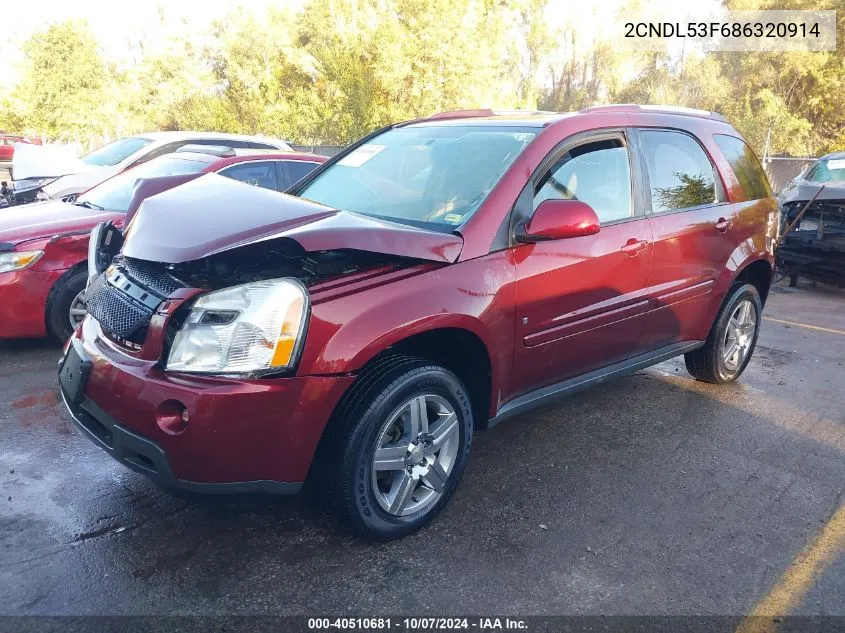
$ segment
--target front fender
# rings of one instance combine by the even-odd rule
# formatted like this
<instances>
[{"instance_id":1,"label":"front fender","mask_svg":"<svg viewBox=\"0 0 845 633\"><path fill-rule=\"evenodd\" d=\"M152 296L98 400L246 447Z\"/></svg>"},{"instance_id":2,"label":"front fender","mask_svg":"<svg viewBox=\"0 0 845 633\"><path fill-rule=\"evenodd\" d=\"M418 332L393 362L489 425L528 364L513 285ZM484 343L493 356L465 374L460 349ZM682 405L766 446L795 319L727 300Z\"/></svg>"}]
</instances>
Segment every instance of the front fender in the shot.
<instances>
[{"instance_id":1,"label":"front fender","mask_svg":"<svg viewBox=\"0 0 845 633\"><path fill-rule=\"evenodd\" d=\"M500 385L500 376L507 375L513 352L515 282L515 268L505 251L469 261L442 267L363 291L325 301L316 300L312 306L309 327L298 373L322 375L352 373L357 372L370 360L391 346L417 334L443 328L456 328L466 330L477 336L487 348L490 360L494 390Z\"/></svg>"}]
</instances>

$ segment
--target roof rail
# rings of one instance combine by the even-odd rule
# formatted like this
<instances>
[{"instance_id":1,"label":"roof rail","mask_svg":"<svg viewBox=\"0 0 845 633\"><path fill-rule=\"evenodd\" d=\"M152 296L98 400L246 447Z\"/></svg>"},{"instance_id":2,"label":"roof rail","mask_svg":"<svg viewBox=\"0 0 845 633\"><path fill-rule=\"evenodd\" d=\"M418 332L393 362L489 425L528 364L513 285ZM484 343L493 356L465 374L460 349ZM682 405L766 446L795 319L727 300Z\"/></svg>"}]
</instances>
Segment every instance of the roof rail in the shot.
<instances>
[{"instance_id":1,"label":"roof rail","mask_svg":"<svg viewBox=\"0 0 845 633\"><path fill-rule=\"evenodd\" d=\"M667 105L614 104L607 105L597 105L588 107L579 111L583 113L588 112L652 112L676 114L706 118L710 118L722 121L726 121L725 117L717 112L681 106Z\"/></svg>"},{"instance_id":2,"label":"roof rail","mask_svg":"<svg viewBox=\"0 0 845 633\"><path fill-rule=\"evenodd\" d=\"M561 114L557 112L536 110L496 110L488 108L474 109L447 111L435 114L428 117L424 120L458 119L463 118L503 116L519 116L542 115L548 115Z\"/></svg>"},{"instance_id":3,"label":"roof rail","mask_svg":"<svg viewBox=\"0 0 845 633\"><path fill-rule=\"evenodd\" d=\"M496 115L493 110L488 108L489 109L472 109L449 111L441 112L427 117L428 120L455 119L477 117L488 117Z\"/></svg>"}]
</instances>

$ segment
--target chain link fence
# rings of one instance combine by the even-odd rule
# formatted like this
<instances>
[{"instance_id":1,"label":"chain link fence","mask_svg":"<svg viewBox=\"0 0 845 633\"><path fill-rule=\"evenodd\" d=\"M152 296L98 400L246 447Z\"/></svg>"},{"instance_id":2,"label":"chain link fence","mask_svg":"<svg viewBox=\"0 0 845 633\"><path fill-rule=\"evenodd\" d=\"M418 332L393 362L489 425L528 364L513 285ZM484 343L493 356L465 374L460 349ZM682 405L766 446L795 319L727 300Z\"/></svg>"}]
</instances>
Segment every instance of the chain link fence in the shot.
<instances>
[{"instance_id":1,"label":"chain link fence","mask_svg":"<svg viewBox=\"0 0 845 633\"><path fill-rule=\"evenodd\" d=\"M342 150L346 146L334 145L299 145L291 144L291 146L294 150L304 152L330 157Z\"/></svg>"},{"instance_id":2,"label":"chain link fence","mask_svg":"<svg viewBox=\"0 0 845 633\"><path fill-rule=\"evenodd\" d=\"M813 157L801 158L784 158L770 157L763 160L763 168L769 179L772 189L777 194L791 180L797 176L805 169L817 159Z\"/></svg>"}]
</instances>

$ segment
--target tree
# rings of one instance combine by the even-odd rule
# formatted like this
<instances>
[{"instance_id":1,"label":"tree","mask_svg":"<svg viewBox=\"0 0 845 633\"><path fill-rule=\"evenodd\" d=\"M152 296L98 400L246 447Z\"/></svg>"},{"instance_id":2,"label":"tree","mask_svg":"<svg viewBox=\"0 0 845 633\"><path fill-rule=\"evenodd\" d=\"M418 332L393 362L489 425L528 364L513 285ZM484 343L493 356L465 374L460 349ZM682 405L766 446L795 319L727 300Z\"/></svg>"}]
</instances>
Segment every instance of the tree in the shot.
<instances>
[{"instance_id":1,"label":"tree","mask_svg":"<svg viewBox=\"0 0 845 633\"><path fill-rule=\"evenodd\" d=\"M13 94L21 106L21 115L26 122L26 126L54 138L66 140L103 132L105 120L101 113L107 90L114 80L112 73L102 59L96 42L85 22L72 20L53 25L32 36L23 47L25 62L21 81Z\"/></svg>"}]
</instances>

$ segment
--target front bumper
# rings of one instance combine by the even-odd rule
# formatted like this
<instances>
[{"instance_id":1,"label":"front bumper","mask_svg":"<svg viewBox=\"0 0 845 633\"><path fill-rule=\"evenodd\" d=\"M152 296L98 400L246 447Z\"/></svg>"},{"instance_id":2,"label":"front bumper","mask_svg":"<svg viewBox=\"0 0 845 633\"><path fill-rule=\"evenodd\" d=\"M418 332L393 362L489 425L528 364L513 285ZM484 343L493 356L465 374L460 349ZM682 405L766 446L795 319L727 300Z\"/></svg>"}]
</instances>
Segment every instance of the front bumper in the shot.
<instances>
[{"instance_id":1,"label":"front bumper","mask_svg":"<svg viewBox=\"0 0 845 633\"><path fill-rule=\"evenodd\" d=\"M87 436L121 464L130 469L146 476L160 487L200 494L263 493L277 495L289 495L298 493L302 484L271 481L258 481L215 483L204 483L178 479L173 473L166 452L153 441L122 426L93 402L86 398L77 405L71 404L63 390L61 390L64 402L74 422Z\"/></svg>"},{"instance_id":2,"label":"front bumper","mask_svg":"<svg viewBox=\"0 0 845 633\"><path fill-rule=\"evenodd\" d=\"M296 493L305 479L323 431L340 397L353 380L352 376L305 376L257 380L240 380L164 373L156 360L145 359L122 350L104 335L96 321L88 316L72 339L90 363L83 396L77 404L62 390L64 400L77 425L93 441L126 467L145 475L163 487L203 493L260 492L279 494ZM157 424L157 414L176 400L190 413L186 429L177 434L167 432Z\"/></svg>"}]
</instances>

